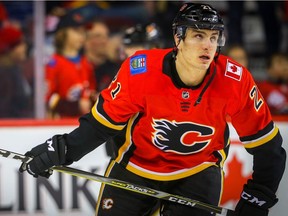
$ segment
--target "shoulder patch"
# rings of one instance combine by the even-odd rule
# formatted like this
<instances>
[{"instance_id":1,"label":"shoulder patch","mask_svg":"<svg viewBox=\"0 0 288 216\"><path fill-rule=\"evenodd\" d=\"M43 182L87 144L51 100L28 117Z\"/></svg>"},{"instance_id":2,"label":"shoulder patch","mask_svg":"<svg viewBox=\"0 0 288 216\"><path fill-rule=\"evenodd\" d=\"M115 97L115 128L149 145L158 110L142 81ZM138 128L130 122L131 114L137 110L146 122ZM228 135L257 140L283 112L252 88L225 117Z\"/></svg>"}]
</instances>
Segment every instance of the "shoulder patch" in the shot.
<instances>
[{"instance_id":1,"label":"shoulder patch","mask_svg":"<svg viewBox=\"0 0 288 216\"><path fill-rule=\"evenodd\" d=\"M237 65L229 60L228 58L227 61L225 75L226 76L236 80L239 81L241 80L243 70L242 66L238 65Z\"/></svg>"},{"instance_id":2,"label":"shoulder patch","mask_svg":"<svg viewBox=\"0 0 288 216\"><path fill-rule=\"evenodd\" d=\"M147 64L146 59L147 59L146 55L136 55L138 56L131 57L130 62L130 71L132 75L133 75L146 72L147 70Z\"/></svg>"}]
</instances>

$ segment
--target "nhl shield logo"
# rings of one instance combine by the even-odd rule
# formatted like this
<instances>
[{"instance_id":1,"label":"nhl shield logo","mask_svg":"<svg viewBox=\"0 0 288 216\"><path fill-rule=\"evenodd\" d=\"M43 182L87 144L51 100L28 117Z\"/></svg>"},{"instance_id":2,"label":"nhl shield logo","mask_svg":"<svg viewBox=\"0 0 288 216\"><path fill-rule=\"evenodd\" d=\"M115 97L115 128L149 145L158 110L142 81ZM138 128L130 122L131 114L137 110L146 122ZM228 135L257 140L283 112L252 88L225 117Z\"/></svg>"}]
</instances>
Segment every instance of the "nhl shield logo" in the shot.
<instances>
[{"instance_id":1,"label":"nhl shield logo","mask_svg":"<svg viewBox=\"0 0 288 216\"><path fill-rule=\"evenodd\" d=\"M183 91L182 93L182 97L183 99L187 99L191 96L190 95L188 91Z\"/></svg>"}]
</instances>

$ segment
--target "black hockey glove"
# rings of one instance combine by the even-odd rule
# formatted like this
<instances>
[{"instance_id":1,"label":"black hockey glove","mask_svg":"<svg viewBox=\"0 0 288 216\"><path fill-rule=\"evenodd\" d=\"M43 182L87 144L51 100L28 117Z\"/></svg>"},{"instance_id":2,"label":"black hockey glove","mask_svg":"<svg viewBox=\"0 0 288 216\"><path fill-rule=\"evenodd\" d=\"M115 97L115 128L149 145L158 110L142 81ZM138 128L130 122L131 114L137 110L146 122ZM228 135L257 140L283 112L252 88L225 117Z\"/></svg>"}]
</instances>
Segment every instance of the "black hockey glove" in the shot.
<instances>
[{"instance_id":1,"label":"black hockey glove","mask_svg":"<svg viewBox=\"0 0 288 216\"><path fill-rule=\"evenodd\" d=\"M19 169L20 172L26 171L30 174L37 178L39 176L49 178L52 173L51 167L65 164L65 155L66 151L65 138L64 140L65 135L55 135L44 143L37 146L33 148L25 154L26 156L34 158L28 164L22 163L21 167Z\"/></svg>"},{"instance_id":2,"label":"black hockey glove","mask_svg":"<svg viewBox=\"0 0 288 216\"><path fill-rule=\"evenodd\" d=\"M248 184L244 185L244 188L242 192L241 197L235 209L235 216L267 216L270 208L275 205L278 201L275 194L268 188L262 185L256 184L251 181L248 181Z\"/></svg>"}]
</instances>

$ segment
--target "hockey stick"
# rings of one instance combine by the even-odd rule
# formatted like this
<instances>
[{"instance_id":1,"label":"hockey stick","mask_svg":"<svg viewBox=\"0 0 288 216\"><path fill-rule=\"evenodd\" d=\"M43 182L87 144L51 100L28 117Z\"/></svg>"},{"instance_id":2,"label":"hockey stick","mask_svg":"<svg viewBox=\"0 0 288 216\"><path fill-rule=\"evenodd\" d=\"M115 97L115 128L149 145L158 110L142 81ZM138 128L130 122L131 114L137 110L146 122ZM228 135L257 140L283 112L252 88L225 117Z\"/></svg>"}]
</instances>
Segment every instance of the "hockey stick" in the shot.
<instances>
[{"instance_id":1,"label":"hockey stick","mask_svg":"<svg viewBox=\"0 0 288 216\"><path fill-rule=\"evenodd\" d=\"M200 209L215 213L218 215L227 216L233 216L234 214L232 210L209 204L188 198L176 195L142 186L128 182L107 177L102 176L97 174L91 173L73 168L64 166L60 166L58 167L53 167L52 169L59 172L69 174L73 176L84 178L90 180L95 181L106 184L112 186L138 193L153 197L164 200L176 203L190 207L194 207ZM0 149L0 156L17 160L21 161L23 163L28 163L33 159L24 155L2 149Z\"/></svg>"}]
</instances>

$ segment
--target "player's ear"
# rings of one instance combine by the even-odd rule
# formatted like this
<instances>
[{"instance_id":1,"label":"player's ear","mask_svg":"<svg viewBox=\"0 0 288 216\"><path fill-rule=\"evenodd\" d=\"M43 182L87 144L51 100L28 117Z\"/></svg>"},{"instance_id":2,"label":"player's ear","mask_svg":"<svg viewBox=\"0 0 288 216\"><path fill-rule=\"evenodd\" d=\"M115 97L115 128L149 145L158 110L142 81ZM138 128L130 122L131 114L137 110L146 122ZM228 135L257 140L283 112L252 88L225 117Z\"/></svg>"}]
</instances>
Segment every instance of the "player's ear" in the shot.
<instances>
[{"instance_id":1,"label":"player's ear","mask_svg":"<svg viewBox=\"0 0 288 216\"><path fill-rule=\"evenodd\" d=\"M174 34L174 40L175 44L179 44L179 43L181 39L179 36L180 35Z\"/></svg>"}]
</instances>

